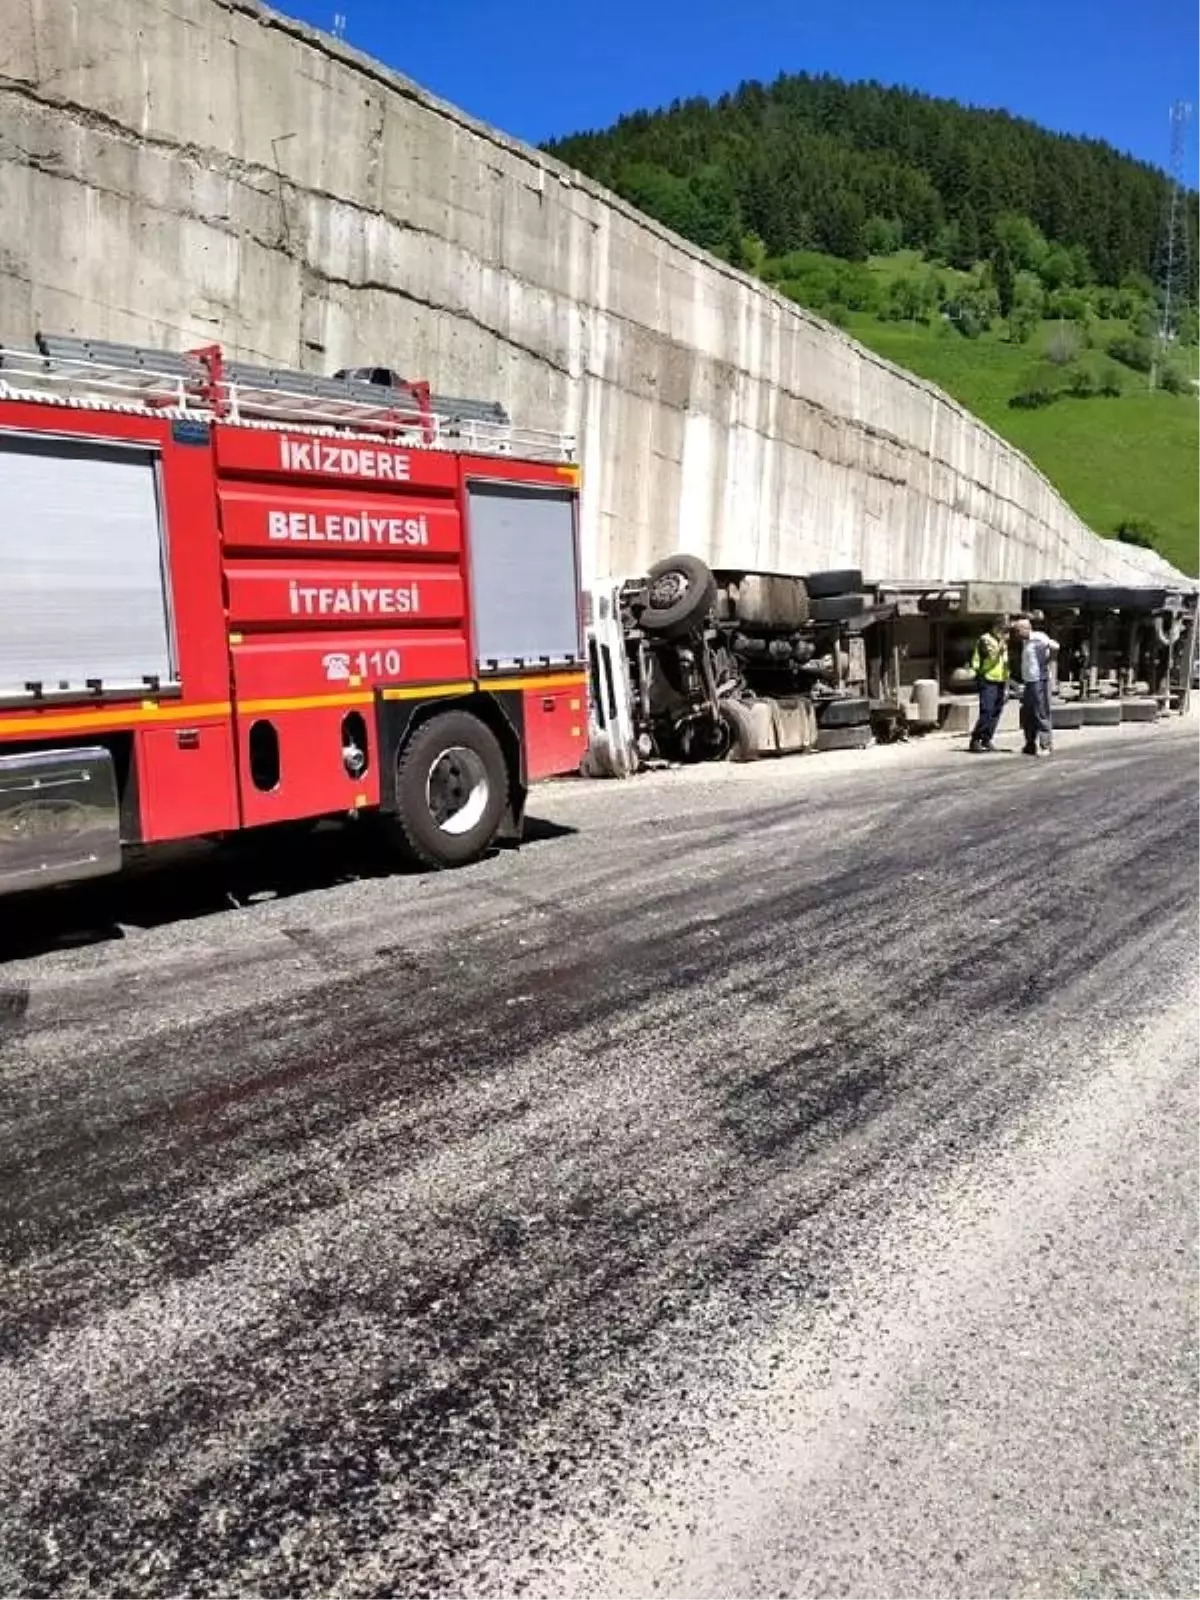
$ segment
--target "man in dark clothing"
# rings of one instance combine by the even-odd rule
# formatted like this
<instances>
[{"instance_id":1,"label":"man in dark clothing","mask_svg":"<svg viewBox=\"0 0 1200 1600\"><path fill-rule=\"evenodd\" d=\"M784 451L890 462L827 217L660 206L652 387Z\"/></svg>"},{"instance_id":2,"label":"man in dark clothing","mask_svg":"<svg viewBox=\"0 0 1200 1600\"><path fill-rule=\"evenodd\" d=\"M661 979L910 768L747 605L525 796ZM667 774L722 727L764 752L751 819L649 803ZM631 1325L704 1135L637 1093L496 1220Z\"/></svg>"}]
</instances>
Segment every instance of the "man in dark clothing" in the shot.
<instances>
[{"instance_id":1,"label":"man in dark clothing","mask_svg":"<svg viewBox=\"0 0 1200 1600\"><path fill-rule=\"evenodd\" d=\"M1006 617L996 617L989 628L977 638L970 662L979 698L979 715L971 735L969 748L972 753L994 753L993 739L1006 701L1009 675L1008 626Z\"/></svg>"},{"instance_id":2,"label":"man in dark clothing","mask_svg":"<svg viewBox=\"0 0 1200 1600\"><path fill-rule=\"evenodd\" d=\"M1014 632L1019 649L1022 690L1021 724L1024 736L1023 754L1030 756L1051 755L1053 742L1050 696L1051 684L1050 668L1052 659L1058 652L1059 646L1042 631L1034 628L1029 615L1022 615L1015 620Z\"/></svg>"}]
</instances>

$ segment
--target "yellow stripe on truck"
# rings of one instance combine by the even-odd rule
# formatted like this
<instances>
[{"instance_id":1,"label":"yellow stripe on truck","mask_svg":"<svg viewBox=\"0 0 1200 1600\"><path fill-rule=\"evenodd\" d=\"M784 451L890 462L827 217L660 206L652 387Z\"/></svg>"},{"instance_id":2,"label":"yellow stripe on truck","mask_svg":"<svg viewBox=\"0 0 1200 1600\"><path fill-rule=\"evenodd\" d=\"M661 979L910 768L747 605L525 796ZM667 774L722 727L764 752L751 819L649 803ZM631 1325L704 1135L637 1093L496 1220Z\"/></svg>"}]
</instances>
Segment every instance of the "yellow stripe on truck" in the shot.
<instances>
[{"instance_id":1,"label":"yellow stripe on truck","mask_svg":"<svg viewBox=\"0 0 1200 1600\"><path fill-rule=\"evenodd\" d=\"M272 699L237 701L236 708L240 714L261 714L275 712L370 705L375 697L369 692L348 695L343 693Z\"/></svg>"},{"instance_id":2,"label":"yellow stripe on truck","mask_svg":"<svg viewBox=\"0 0 1200 1600\"><path fill-rule=\"evenodd\" d=\"M8 718L0 714L0 737L7 734L81 731L90 729L117 730L132 724L150 724L173 723L183 726L227 716L231 709L229 702L201 704L173 704L161 705L143 702L139 708L115 706L87 712L61 713L46 712L35 716Z\"/></svg>"},{"instance_id":3,"label":"yellow stripe on truck","mask_svg":"<svg viewBox=\"0 0 1200 1600\"><path fill-rule=\"evenodd\" d=\"M383 700L397 700L442 697L473 693L476 685L470 680L456 683L385 688L381 692Z\"/></svg>"},{"instance_id":4,"label":"yellow stripe on truck","mask_svg":"<svg viewBox=\"0 0 1200 1600\"><path fill-rule=\"evenodd\" d=\"M535 690L560 689L583 686L586 677L581 673L569 673L518 677L490 678L455 683L384 688L381 692L382 699L391 700L429 698L488 691Z\"/></svg>"},{"instance_id":5,"label":"yellow stripe on truck","mask_svg":"<svg viewBox=\"0 0 1200 1600\"><path fill-rule=\"evenodd\" d=\"M586 680L582 673L563 674L505 678L499 679L481 679L479 685L480 689L493 690L530 690L563 689L581 686Z\"/></svg>"}]
</instances>

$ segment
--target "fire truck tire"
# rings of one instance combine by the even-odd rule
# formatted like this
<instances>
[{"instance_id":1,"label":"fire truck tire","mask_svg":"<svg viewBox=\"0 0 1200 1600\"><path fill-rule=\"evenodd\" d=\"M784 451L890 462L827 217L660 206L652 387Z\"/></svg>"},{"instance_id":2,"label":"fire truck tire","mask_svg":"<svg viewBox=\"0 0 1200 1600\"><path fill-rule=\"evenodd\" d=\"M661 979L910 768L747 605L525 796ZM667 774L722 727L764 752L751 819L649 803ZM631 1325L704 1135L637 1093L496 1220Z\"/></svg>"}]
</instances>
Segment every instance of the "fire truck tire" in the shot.
<instances>
[{"instance_id":1,"label":"fire truck tire","mask_svg":"<svg viewBox=\"0 0 1200 1600\"><path fill-rule=\"evenodd\" d=\"M758 759L759 751L752 718L749 709L738 701L726 699L720 703L720 714L729 731L730 737L728 759L737 762L752 761Z\"/></svg>"},{"instance_id":2,"label":"fire truck tire","mask_svg":"<svg viewBox=\"0 0 1200 1600\"><path fill-rule=\"evenodd\" d=\"M711 570L698 558L685 554L678 554L654 564L648 575L648 602L640 617L641 628L647 633L665 638L679 637L701 624L714 605L716 597L716 582Z\"/></svg>"},{"instance_id":3,"label":"fire truck tire","mask_svg":"<svg viewBox=\"0 0 1200 1600\"><path fill-rule=\"evenodd\" d=\"M395 826L403 852L419 864L434 869L462 866L478 859L492 843L508 805L508 773L500 745L488 727L469 712L453 711L439 714L418 728L401 752L397 763Z\"/></svg>"},{"instance_id":4,"label":"fire truck tire","mask_svg":"<svg viewBox=\"0 0 1200 1600\"><path fill-rule=\"evenodd\" d=\"M810 574L804 579L810 600L825 599L860 592L863 587L863 575L860 569L834 569Z\"/></svg>"}]
</instances>

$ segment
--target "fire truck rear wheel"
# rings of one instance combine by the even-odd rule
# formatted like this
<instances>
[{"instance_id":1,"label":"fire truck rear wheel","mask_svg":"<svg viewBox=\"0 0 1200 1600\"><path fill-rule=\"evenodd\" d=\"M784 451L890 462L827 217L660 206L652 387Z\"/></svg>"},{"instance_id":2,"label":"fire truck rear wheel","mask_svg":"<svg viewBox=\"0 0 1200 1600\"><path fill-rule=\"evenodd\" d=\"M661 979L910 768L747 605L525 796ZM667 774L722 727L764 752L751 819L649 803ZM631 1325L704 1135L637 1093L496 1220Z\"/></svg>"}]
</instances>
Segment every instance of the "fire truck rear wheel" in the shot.
<instances>
[{"instance_id":1,"label":"fire truck rear wheel","mask_svg":"<svg viewBox=\"0 0 1200 1600\"><path fill-rule=\"evenodd\" d=\"M494 839L508 804L508 774L499 743L486 725L468 712L449 712L434 717L417 730L401 752L397 765L395 822L405 853L422 865L435 869L464 865L480 858Z\"/></svg>"}]
</instances>

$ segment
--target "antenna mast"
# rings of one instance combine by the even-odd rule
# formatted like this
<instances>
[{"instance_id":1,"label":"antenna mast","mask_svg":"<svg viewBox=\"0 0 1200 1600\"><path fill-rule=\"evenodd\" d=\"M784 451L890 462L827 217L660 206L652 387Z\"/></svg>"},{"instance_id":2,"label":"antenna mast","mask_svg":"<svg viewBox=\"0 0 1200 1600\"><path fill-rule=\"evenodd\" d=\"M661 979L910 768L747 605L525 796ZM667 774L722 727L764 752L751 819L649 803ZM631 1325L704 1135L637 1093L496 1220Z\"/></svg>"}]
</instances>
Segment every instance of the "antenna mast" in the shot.
<instances>
[{"instance_id":1,"label":"antenna mast","mask_svg":"<svg viewBox=\"0 0 1200 1600\"><path fill-rule=\"evenodd\" d=\"M1178 335L1180 317L1188 298L1190 286L1190 250L1184 173L1187 129L1193 108L1189 102L1177 101L1170 108L1170 158L1168 170L1169 184L1159 242L1156 283L1161 298L1159 323L1155 352L1149 379L1151 390L1157 386L1160 368Z\"/></svg>"}]
</instances>

